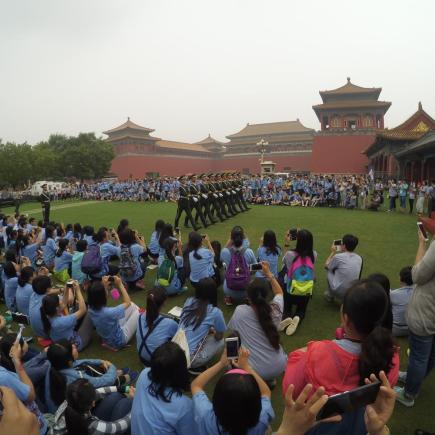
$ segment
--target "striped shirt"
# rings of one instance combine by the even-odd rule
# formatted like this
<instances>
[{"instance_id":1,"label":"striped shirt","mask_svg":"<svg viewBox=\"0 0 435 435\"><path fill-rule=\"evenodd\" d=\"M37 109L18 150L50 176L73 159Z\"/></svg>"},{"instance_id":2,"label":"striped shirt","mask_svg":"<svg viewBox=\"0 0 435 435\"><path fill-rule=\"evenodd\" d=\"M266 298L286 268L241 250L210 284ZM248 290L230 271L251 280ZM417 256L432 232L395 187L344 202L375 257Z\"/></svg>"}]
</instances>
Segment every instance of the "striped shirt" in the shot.
<instances>
[{"instance_id":1,"label":"striped shirt","mask_svg":"<svg viewBox=\"0 0 435 435\"><path fill-rule=\"evenodd\" d=\"M86 416L88 420L88 431L89 435L118 434L123 434L131 427L131 413L129 412L126 416L118 420L111 422L101 420L89 413ZM67 434L67 431L65 419L65 410L68 402L64 401L57 410L54 417L54 423L49 432L50 435L63 435ZM117 392L117 387L113 386L108 387L104 387L96 389L96 402L105 396Z\"/></svg>"}]
</instances>

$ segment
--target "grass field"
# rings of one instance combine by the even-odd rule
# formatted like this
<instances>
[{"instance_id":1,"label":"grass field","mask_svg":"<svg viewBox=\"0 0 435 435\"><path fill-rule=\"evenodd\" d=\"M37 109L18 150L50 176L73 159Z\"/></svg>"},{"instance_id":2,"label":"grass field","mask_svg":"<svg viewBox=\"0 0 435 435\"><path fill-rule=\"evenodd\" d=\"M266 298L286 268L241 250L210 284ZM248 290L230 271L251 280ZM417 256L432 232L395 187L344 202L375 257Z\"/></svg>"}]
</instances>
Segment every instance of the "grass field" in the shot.
<instances>
[{"instance_id":1,"label":"grass field","mask_svg":"<svg viewBox=\"0 0 435 435\"><path fill-rule=\"evenodd\" d=\"M339 321L339 306L328 305L322 298L326 283L323 264L330 251L332 240L346 233L353 233L359 237L360 244L356 251L364 257L364 276L374 272L382 272L390 277L393 288L399 285L398 274L401 267L413 264L417 245L416 217L409 214L342 210L338 209L274 207L256 206L249 211L227 221L208 228L207 232L211 240L217 239L225 243L232 227L237 224L243 227L255 252L264 229L274 229L282 246L284 232L291 227L307 228L312 231L318 256L316 268L317 281L313 298L309 305L306 319L293 337L281 335L283 348L288 352L305 345L308 340L332 338ZM53 210L51 219L67 223L79 222L83 224L90 224L97 228L101 226L115 227L121 218L129 218L131 228L137 229L148 240L156 220L160 218L172 223L176 208L175 204L157 203L115 203L109 202L75 203L63 203L70 206ZM433 402L435 386L435 373L431 374L424 384L414 408L408 409L397 403L391 425L391 433L397 435L411 435L417 427L435 431L435 422ZM117 353L111 353L100 346L99 341L96 336L91 346L82 353L83 357L96 356L113 361L118 367L127 366L137 370L141 368L134 343L129 347ZM273 406L277 416L273 424L275 430L280 422L283 406L280 381L273 392ZM402 338L399 342L401 349L401 368L405 368L407 364L406 351L408 342ZM22 208L22 212L29 211L39 219L40 213L38 204L25 204ZM169 298L165 311L175 305L182 305L186 296ZM134 301L140 306L144 306L145 292L137 292L132 295ZM228 322L233 310L222 305L222 291L220 291L220 305ZM145 280L149 289L155 277L155 271L148 271ZM185 230L182 235L185 242L188 230ZM190 289L188 295L193 294Z\"/></svg>"}]
</instances>

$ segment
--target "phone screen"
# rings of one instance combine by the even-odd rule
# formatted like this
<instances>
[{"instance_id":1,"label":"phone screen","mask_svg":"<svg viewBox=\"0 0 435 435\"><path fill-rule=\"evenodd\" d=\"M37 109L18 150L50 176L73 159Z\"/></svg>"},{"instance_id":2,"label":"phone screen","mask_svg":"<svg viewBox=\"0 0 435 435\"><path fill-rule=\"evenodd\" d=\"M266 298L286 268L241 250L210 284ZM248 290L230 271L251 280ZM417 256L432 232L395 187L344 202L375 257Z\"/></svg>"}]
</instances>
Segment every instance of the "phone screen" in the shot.
<instances>
[{"instance_id":1,"label":"phone screen","mask_svg":"<svg viewBox=\"0 0 435 435\"><path fill-rule=\"evenodd\" d=\"M256 263L251 265L251 271L258 271L262 270L262 266L261 263Z\"/></svg>"},{"instance_id":2,"label":"phone screen","mask_svg":"<svg viewBox=\"0 0 435 435\"><path fill-rule=\"evenodd\" d=\"M428 240L428 236L426 231L422 222L418 222L417 225L422 235L426 241Z\"/></svg>"},{"instance_id":3,"label":"phone screen","mask_svg":"<svg viewBox=\"0 0 435 435\"><path fill-rule=\"evenodd\" d=\"M329 397L328 401L320 411L317 416L318 420L324 419L334 415L341 414L354 411L360 408L375 402L381 386L381 382L378 381L371 384L362 386L350 391L340 394L334 395Z\"/></svg>"},{"instance_id":4,"label":"phone screen","mask_svg":"<svg viewBox=\"0 0 435 435\"><path fill-rule=\"evenodd\" d=\"M340 239L336 240L334 240L334 246L341 246L342 244L342 240Z\"/></svg>"},{"instance_id":5,"label":"phone screen","mask_svg":"<svg viewBox=\"0 0 435 435\"><path fill-rule=\"evenodd\" d=\"M297 229L295 228L289 230L290 240L296 240L297 238Z\"/></svg>"},{"instance_id":6,"label":"phone screen","mask_svg":"<svg viewBox=\"0 0 435 435\"><path fill-rule=\"evenodd\" d=\"M232 337L234 338L228 338L225 340L226 344L227 358L232 359L238 358L238 350L239 344L238 346L239 341L237 337Z\"/></svg>"}]
</instances>

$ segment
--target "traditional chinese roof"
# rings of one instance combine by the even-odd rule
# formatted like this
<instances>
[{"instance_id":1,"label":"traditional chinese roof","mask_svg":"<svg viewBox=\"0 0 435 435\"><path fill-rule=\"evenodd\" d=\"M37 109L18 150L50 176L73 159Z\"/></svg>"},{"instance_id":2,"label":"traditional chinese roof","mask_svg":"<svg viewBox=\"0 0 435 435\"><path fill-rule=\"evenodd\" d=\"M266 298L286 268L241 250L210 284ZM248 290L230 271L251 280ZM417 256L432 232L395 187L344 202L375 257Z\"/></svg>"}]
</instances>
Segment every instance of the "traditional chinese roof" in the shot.
<instances>
[{"instance_id":1,"label":"traditional chinese roof","mask_svg":"<svg viewBox=\"0 0 435 435\"><path fill-rule=\"evenodd\" d=\"M143 127L131 121L129 117L128 117L127 121L119 126L112 129L103 132L104 134L109 135L123 130L130 129L136 130L144 132L150 133L154 131L154 129L150 129L145 127Z\"/></svg>"},{"instance_id":2,"label":"traditional chinese roof","mask_svg":"<svg viewBox=\"0 0 435 435\"><path fill-rule=\"evenodd\" d=\"M268 123L254 124L247 124L243 129L236 133L231 135L225 136L229 139L245 137L251 137L273 135L277 134L300 133L305 133L309 132L314 133L314 129L307 128L298 119L295 121L289 121Z\"/></svg>"},{"instance_id":3,"label":"traditional chinese roof","mask_svg":"<svg viewBox=\"0 0 435 435\"><path fill-rule=\"evenodd\" d=\"M205 147L199 144L194 144L175 141L165 140L157 140L156 145L160 148L171 149L183 151L194 151L198 152L209 153L210 151L205 148Z\"/></svg>"},{"instance_id":4,"label":"traditional chinese roof","mask_svg":"<svg viewBox=\"0 0 435 435\"><path fill-rule=\"evenodd\" d=\"M335 89L322 91L319 92L321 96L335 95L354 94L375 94L377 99L382 91L382 87L376 88L377 87L367 88L356 85L352 83L350 77L347 78L347 83L344 85Z\"/></svg>"},{"instance_id":5,"label":"traditional chinese roof","mask_svg":"<svg viewBox=\"0 0 435 435\"><path fill-rule=\"evenodd\" d=\"M339 101L334 101L316 105L312 106L315 111L319 109L343 109L366 108L383 108L387 109L391 106L391 102L371 100L341 100Z\"/></svg>"},{"instance_id":6,"label":"traditional chinese roof","mask_svg":"<svg viewBox=\"0 0 435 435\"><path fill-rule=\"evenodd\" d=\"M433 150L435 143L435 129L426 133L418 140L409 146L395 154L399 157L409 154L423 152L423 153L427 150Z\"/></svg>"},{"instance_id":7,"label":"traditional chinese roof","mask_svg":"<svg viewBox=\"0 0 435 435\"><path fill-rule=\"evenodd\" d=\"M200 145L214 145L223 146L226 144L223 142L219 141L214 138L209 134L207 137L200 141L195 143L195 144Z\"/></svg>"}]
</instances>

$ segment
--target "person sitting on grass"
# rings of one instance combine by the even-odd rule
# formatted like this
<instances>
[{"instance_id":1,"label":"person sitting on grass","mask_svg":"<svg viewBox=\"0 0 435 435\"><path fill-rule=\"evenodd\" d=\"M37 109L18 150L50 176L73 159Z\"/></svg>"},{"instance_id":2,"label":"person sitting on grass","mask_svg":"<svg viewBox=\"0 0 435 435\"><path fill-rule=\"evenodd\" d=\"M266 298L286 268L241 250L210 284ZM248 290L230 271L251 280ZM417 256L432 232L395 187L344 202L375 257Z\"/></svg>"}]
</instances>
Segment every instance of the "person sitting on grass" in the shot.
<instances>
[{"instance_id":1,"label":"person sitting on grass","mask_svg":"<svg viewBox=\"0 0 435 435\"><path fill-rule=\"evenodd\" d=\"M82 260L84 255L87 248L87 244L86 240L81 239L76 242L76 253L75 251L72 258L71 273L71 278L76 281L81 285L83 285L87 279L87 275L82 272L81 267Z\"/></svg>"},{"instance_id":2,"label":"person sitting on grass","mask_svg":"<svg viewBox=\"0 0 435 435\"><path fill-rule=\"evenodd\" d=\"M53 272L55 279L64 285L70 278L70 273L72 264L73 254L70 253L68 249L69 244L69 240L64 238L58 241L58 249L57 249L54 261L54 268Z\"/></svg>"},{"instance_id":3,"label":"person sitting on grass","mask_svg":"<svg viewBox=\"0 0 435 435\"><path fill-rule=\"evenodd\" d=\"M128 432L131 425L131 409L135 391L135 387L129 387L128 392L124 393L124 387L119 388L114 386L104 387L96 389L88 379L78 379L68 385L66 391L66 399L56 411L50 435L80 434L97 435L108 434L112 434L116 435Z\"/></svg>"},{"instance_id":4,"label":"person sitting on grass","mask_svg":"<svg viewBox=\"0 0 435 435\"><path fill-rule=\"evenodd\" d=\"M33 291L32 288L32 281L35 275L35 270L30 266L26 266L22 268L19 276L16 294L16 307L19 312L28 316L29 314L29 308L30 298Z\"/></svg>"},{"instance_id":5,"label":"person sitting on grass","mask_svg":"<svg viewBox=\"0 0 435 435\"><path fill-rule=\"evenodd\" d=\"M187 287L184 285L186 273L185 273L183 255L183 247L181 239L176 239L173 237L169 237L164 241L165 253L164 258L158 269L155 285L164 288L164 289L168 295L178 295L187 291Z\"/></svg>"},{"instance_id":6,"label":"person sitting on grass","mask_svg":"<svg viewBox=\"0 0 435 435\"><path fill-rule=\"evenodd\" d=\"M296 282L297 266L300 270L313 272L313 268L317 257L317 252L313 250L313 235L309 230L299 229L296 235L296 245L295 249L287 251L283 258L283 262L284 266L283 271L285 273L283 285L285 286L284 295L284 301L283 318L278 327L278 331L286 331L286 335L293 335L296 331L300 322L304 319L306 313L307 307L312 295L313 280L307 281L300 281L301 290L307 290L305 295L302 291L296 295ZM291 237L288 231L285 236L285 246L290 248ZM293 307L295 309L293 316Z\"/></svg>"},{"instance_id":7,"label":"person sitting on grass","mask_svg":"<svg viewBox=\"0 0 435 435\"><path fill-rule=\"evenodd\" d=\"M344 338L335 340L311 341L305 348L299 349L290 353L282 385L283 393L287 391L290 384L294 385L294 393L298 396L307 384L311 384L314 388L325 387L325 391L328 396L351 390L364 384L371 374L383 371L387 374L389 381L393 386L397 384L399 367L399 357L398 350L394 344L391 331L382 326L389 305L387 296L383 288L376 282L368 280L359 280L349 288L344 297L341 314L341 318L344 329ZM345 418L341 427L342 433L355 433L345 431L348 425L360 423L359 416L352 415Z\"/></svg>"},{"instance_id":8,"label":"person sitting on grass","mask_svg":"<svg viewBox=\"0 0 435 435\"><path fill-rule=\"evenodd\" d=\"M225 350L218 362L197 377L191 384L191 389L194 408L195 421L199 433L212 435L231 434L265 434L268 430L271 422L275 416L271 402L271 391L262 378L253 370L248 361L249 353L248 349L240 348L237 362L231 362L236 367L221 375L214 388L212 403L204 390L207 384L231 364Z\"/></svg>"},{"instance_id":9,"label":"person sitting on grass","mask_svg":"<svg viewBox=\"0 0 435 435\"><path fill-rule=\"evenodd\" d=\"M163 229L165 224L163 220L159 219L160 220L157 220L155 224L155 228L151 235L149 244L148 245L148 254L154 263L156 263L159 256L159 241L160 235Z\"/></svg>"},{"instance_id":10,"label":"person sitting on grass","mask_svg":"<svg viewBox=\"0 0 435 435\"><path fill-rule=\"evenodd\" d=\"M257 258L258 262L267 261L272 274L276 277L278 276L278 266L279 258L281 254L281 248L278 246L275 232L271 230L268 230L264 232L263 236L260 240L260 246L257 251ZM255 277L264 278L263 272L261 270L256 272Z\"/></svg>"},{"instance_id":11,"label":"person sitting on grass","mask_svg":"<svg viewBox=\"0 0 435 435\"><path fill-rule=\"evenodd\" d=\"M190 383L185 353L176 343L168 342L158 347L152 354L150 368L143 369L137 381L132 410L132 433L136 435L159 435L163 434L196 435L195 424L193 412L193 401L183 393L189 391Z\"/></svg>"},{"instance_id":12,"label":"person sitting on grass","mask_svg":"<svg viewBox=\"0 0 435 435\"><path fill-rule=\"evenodd\" d=\"M50 270L52 270L54 266L55 257L57 249L57 246L55 240L55 227L51 225L47 225L45 228L45 235L43 249L43 260L46 267Z\"/></svg>"},{"instance_id":13,"label":"person sitting on grass","mask_svg":"<svg viewBox=\"0 0 435 435\"><path fill-rule=\"evenodd\" d=\"M381 285L385 292L387 296L388 300L388 307L383 322L383 326L391 331L393 327L393 315L390 297L391 289L390 281L388 277L384 274L380 273L375 273L368 276L367 279L374 281Z\"/></svg>"},{"instance_id":14,"label":"person sitting on grass","mask_svg":"<svg viewBox=\"0 0 435 435\"><path fill-rule=\"evenodd\" d=\"M113 257L119 258L121 253L120 241L117 233L113 229L110 234L109 231L106 227L101 227L98 231L93 237L92 243L88 242L88 246L95 243L99 244L102 264L101 270L92 277L98 280L103 276L108 275L112 276L118 274L120 268L109 263Z\"/></svg>"},{"instance_id":15,"label":"person sitting on grass","mask_svg":"<svg viewBox=\"0 0 435 435\"><path fill-rule=\"evenodd\" d=\"M178 329L178 323L174 320L161 314L160 313L167 298L167 293L162 287L156 287L148 292L146 303L146 311L139 316L138 327L136 333L136 343L139 357L144 365L149 366L153 352L161 345L171 340Z\"/></svg>"},{"instance_id":16,"label":"person sitting on grass","mask_svg":"<svg viewBox=\"0 0 435 435\"><path fill-rule=\"evenodd\" d=\"M233 257L240 255L241 257L239 261L244 262L246 277L246 285L248 284L250 276L250 265L255 264L257 260L253 251L249 247L249 243L245 237L243 229L239 226L235 226L232 230L226 245L221 252L221 260L226 266L225 278L223 286L224 296L224 301L225 305L230 306L235 302L241 302L247 297L246 288L240 289L232 289L228 284L229 280L227 275L234 272L231 268L231 263L238 260L237 259L233 260ZM239 267L237 262L234 267Z\"/></svg>"},{"instance_id":17,"label":"person sitting on grass","mask_svg":"<svg viewBox=\"0 0 435 435\"><path fill-rule=\"evenodd\" d=\"M228 327L240 336L242 346L250 350L249 363L258 374L272 385L276 382L275 378L281 375L284 371L287 360L287 356L281 346L277 327L282 318L283 306L283 291L277 280L271 272L267 262L262 262L262 270L266 279L256 278L248 286L247 293L249 305L244 304L237 306L229 322ZM272 289L273 299L269 304L267 298Z\"/></svg>"},{"instance_id":18,"label":"person sitting on grass","mask_svg":"<svg viewBox=\"0 0 435 435\"><path fill-rule=\"evenodd\" d=\"M400 278L401 287L395 290L390 290L390 298L392 307L393 321L393 336L398 337L403 336L407 336L409 332L406 316L407 308L414 289L412 277L412 266L406 266L400 270L399 274Z\"/></svg>"},{"instance_id":19,"label":"person sitting on grass","mask_svg":"<svg viewBox=\"0 0 435 435\"><path fill-rule=\"evenodd\" d=\"M61 339L66 339L75 344L80 352L90 343L92 335L92 324L87 313L87 309L80 287L77 282L73 282L73 288L66 286L63 293L62 302L57 294L47 294L43 297L40 312L41 319L44 329L45 335L50 337L51 341L57 341ZM77 310L70 313L69 312L74 309L77 303ZM67 311L68 315L64 315L65 311Z\"/></svg>"},{"instance_id":20,"label":"person sitting on grass","mask_svg":"<svg viewBox=\"0 0 435 435\"><path fill-rule=\"evenodd\" d=\"M20 270L20 266L16 263L15 255L14 258L15 261L8 261L4 264L1 278L3 282L4 299L6 306L11 312L17 312L16 301L16 295L18 284L18 277L19 279L18 271Z\"/></svg>"},{"instance_id":21,"label":"person sitting on grass","mask_svg":"<svg viewBox=\"0 0 435 435\"><path fill-rule=\"evenodd\" d=\"M89 314L98 334L103 339L103 344L113 349L118 350L127 345L136 332L139 315L139 308L131 300L129 295L124 286L120 277L116 276L112 277L104 276L101 282L97 281L92 284L88 290L88 294ZM115 294L113 290L118 290L122 297L123 302L115 307L108 307L107 302L108 294L113 285L112 294ZM109 281L113 277L113 282Z\"/></svg>"},{"instance_id":22,"label":"person sitting on grass","mask_svg":"<svg viewBox=\"0 0 435 435\"><path fill-rule=\"evenodd\" d=\"M124 283L127 283L129 290L133 290L137 287L144 290L144 285L142 281L145 275L146 270L144 264L141 260L142 255L146 252L146 245L137 232L127 228L126 228L118 232L119 239L121 244L120 255L121 260L119 264L121 277Z\"/></svg>"},{"instance_id":23,"label":"person sitting on grass","mask_svg":"<svg viewBox=\"0 0 435 435\"><path fill-rule=\"evenodd\" d=\"M361 275L363 262L361 257L357 254L354 253L359 241L357 237L350 234L345 234L342 239L342 244L338 252L334 243L331 247L331 253L327 259L325 265L327 272L328 289L325 293L325 298L328 302L332 302L336 298L342 302L345 293L353 281L359 279Z\"/></svg>"},{"instance_id":24,"label":"person sitting on grass","mask_svg":"<svg viewBox=\"0 0 435 435\"><path fill-rule=\"evenodd\" d=\"M221 351L224 345L223 336L226 329L226 325L222 311L211 303L211 299L215 297L217 290L215 281L211 278L207 278L199 281L195 290L195 297L189 297L186 301L183 307L179 325L185 332L190 354L190 361L192 369L202 367L218 353Z\"/></svg>"}]
</instances>

